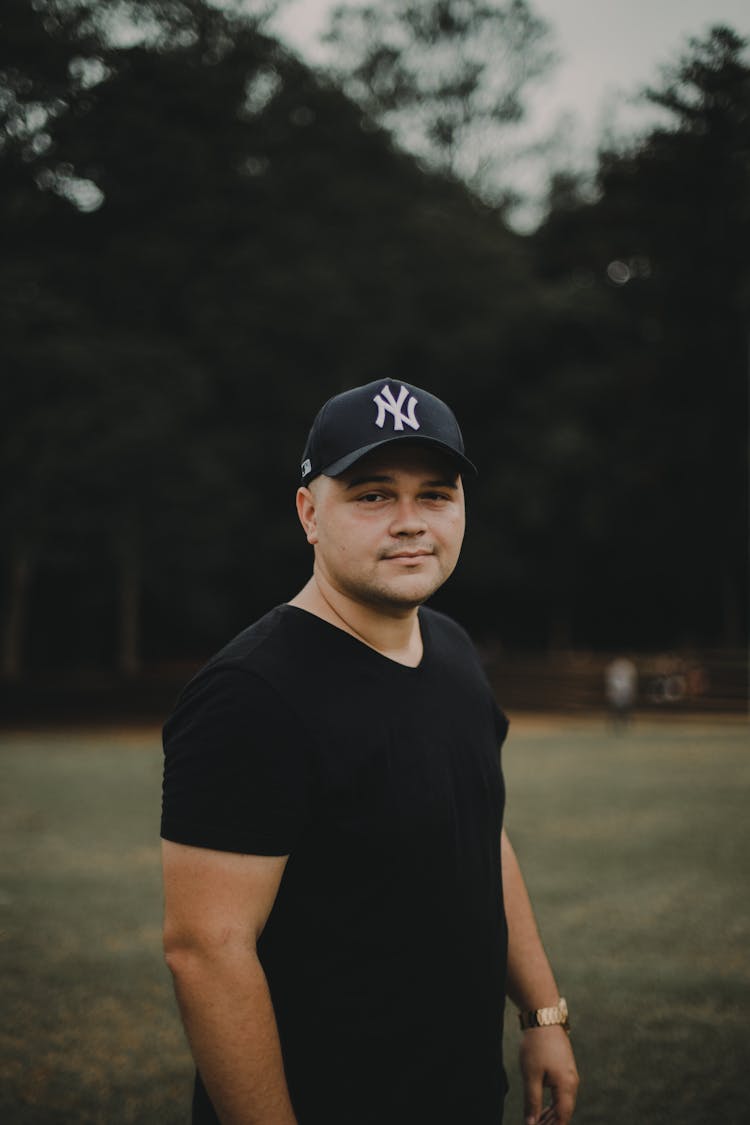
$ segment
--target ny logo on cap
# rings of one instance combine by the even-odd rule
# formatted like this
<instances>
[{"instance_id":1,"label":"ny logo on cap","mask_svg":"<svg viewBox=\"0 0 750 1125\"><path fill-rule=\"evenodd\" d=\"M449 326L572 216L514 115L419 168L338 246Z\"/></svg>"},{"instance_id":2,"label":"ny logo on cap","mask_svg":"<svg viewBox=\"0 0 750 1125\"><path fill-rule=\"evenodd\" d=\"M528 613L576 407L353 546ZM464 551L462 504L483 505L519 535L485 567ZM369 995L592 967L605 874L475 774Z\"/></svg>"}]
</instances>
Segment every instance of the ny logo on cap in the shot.
<instances>
[{"instance_id":1,"label":"ny logo on cap","mask_svg":"<svg viewBox=\"0 0 750 1125\"><path fill-rule=\"evenodd\" d=\"M395 399L389 385L386 384L382 389L373 399L379 409L375 423L381 430L384 426L386 411L393 416L393 427L395 431L402 431L405 423L415 430L420 429L420 423L416 420L415 409L418 400L412 395L410 396L407 388L402 386L397 399ZM407 413L402 413L402 407L408 395Z\"/></svg>"}]
</instances>

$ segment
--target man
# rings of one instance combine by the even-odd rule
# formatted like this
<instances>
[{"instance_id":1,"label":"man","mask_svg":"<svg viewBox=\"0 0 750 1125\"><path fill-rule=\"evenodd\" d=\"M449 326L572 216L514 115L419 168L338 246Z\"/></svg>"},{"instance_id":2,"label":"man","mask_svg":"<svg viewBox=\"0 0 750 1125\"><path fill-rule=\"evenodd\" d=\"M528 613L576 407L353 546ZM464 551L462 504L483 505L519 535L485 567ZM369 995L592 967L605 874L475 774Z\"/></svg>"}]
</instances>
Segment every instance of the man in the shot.
<instances>
[{"instance_id":1,"label":"man","mask_svg":"<svg viewBox=\"0 0 750 1125\"><path fill-rule=\"evenodd\" d=\"M616 657L605 666L605 690L610 712L610 719L613 730L618 733L623 732L630 724L637 693L638 672L635 664L626 656Z\"/></svg>"},{"instance_id":2,"label":"man","mask_svg":"<svg viewBox=\"0 0 750 1125\"><path fill-rule=\"evenodd\" d=\"M165 949L197 1070L193 1122L252 1125L500 1125L505 1089L501 1052L505 992L522 1009L522 1051L527 1123L569 1122L578 1081L566 1023L567 1015L539 938L517 861L502 828L504 790L498 752L507 728L467 635L451 620L422 606L457 564L464 531L463 477L475 474L454 415L441 400L409 384L378 382L340 394L325 404L312 426L303 458L296 510L314 555L313 575L300 593L237 636L189 683L166 727L162 830L166 908ZM543 1084L551 1088L553 1104L543 1111Z\"/></svg>"}]
</instances>

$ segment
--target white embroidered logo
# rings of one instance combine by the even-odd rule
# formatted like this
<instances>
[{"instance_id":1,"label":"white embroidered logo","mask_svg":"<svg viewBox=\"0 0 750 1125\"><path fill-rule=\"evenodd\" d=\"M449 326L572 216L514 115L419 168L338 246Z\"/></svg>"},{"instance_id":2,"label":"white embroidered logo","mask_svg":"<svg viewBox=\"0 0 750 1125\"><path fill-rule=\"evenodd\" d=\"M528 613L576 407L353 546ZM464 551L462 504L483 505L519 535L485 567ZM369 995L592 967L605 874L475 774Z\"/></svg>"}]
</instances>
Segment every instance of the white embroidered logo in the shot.
<instances>
[{"instance_id":1,"label":"white embroidered logo","mask_svg":"<svg viewBox=\"0 0 750 1125\"><path fill-rule=\"evenodd\" d=\"M386 384L373 400L377 404L378 412L375 424L382 429L384 425L386 412L390 413L393 417L393 427L395 431L402 431L405 423L415 430L420 429L420 424L417 420L415 413L417 402L416 398L408 392L407 388L402 386L397 399L395 399L389 385ZM401 412L407 395L408 399L406 413Z\"/></svg>"}]
</instances>

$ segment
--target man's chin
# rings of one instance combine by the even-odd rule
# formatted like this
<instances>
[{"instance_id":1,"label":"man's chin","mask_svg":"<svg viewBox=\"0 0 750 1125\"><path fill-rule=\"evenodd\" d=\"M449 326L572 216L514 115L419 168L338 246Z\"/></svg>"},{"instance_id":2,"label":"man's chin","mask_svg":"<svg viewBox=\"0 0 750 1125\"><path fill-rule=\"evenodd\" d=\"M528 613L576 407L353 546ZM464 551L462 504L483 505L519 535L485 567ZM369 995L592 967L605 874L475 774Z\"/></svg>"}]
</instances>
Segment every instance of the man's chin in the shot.
<instances>
[{"instance_id":1,"label":"man's chin","mask_svg":"<svg viewBox=\"0 0 750 1125\"><path fill-rule=\"evenodd\" d=\"M384 608L389 606L402 611L409 611L425 603L441 586L443 582L425 581L423 577L411 576L404 576L402 580L371 590L371 602Z\"/></svg>"}]
</instances>

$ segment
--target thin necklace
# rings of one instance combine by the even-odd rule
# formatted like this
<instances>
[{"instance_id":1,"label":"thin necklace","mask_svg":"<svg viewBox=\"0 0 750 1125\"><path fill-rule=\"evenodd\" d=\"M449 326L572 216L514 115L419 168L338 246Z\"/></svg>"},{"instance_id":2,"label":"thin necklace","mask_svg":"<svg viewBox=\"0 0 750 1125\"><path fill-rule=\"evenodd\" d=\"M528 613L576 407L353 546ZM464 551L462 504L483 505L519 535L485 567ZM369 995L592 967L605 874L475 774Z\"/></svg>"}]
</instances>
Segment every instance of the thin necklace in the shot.
<instances>
[{"instance_id":1,"label":"thin necklace","mask_svg":"<svg viewBox=\"0 0 750 1125\"><path fill-rule=\"evenodd\" d=\"M332 613L339 619L350 633L362 641L362 642L376 651L380 651L351 625L337 610L325 595L314 575L315 584L319 594Z\"/></svg>"},{"instance_id":2,"label":"thin necklace","mask_svg":"<svg viewBox=\"0 0 750 1125\"><path fill-rule=\"evenodd\" d=\"M349 623L332 604L323 592L319 584L315 575L313 575L316 587L322 599L331 611L343 624L348 631L365 645L381 655L386 655L382 650L378 648L370 642Z\"/></svg>"}]
</instances>

